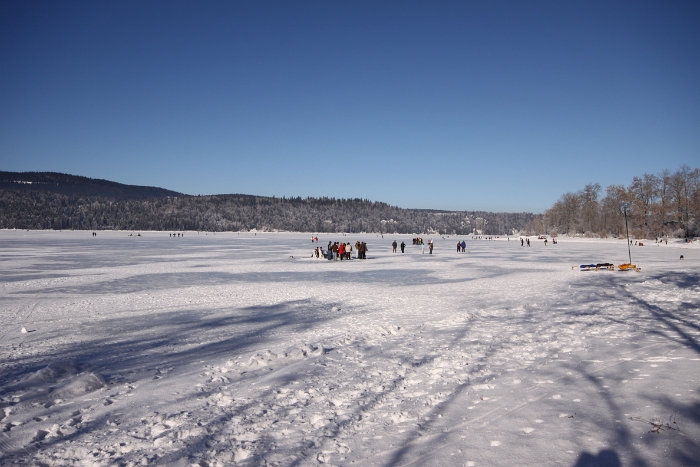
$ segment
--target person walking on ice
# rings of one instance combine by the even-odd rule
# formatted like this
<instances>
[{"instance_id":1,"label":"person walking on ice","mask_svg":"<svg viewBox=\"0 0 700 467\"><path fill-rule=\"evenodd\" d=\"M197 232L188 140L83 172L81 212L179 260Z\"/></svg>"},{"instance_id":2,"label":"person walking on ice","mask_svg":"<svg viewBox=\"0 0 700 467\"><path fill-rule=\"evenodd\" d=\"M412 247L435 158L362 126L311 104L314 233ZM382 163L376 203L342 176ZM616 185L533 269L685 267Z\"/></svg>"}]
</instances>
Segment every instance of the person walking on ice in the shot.
<instances>
[{"instance_id":1,"label":"person walking on ice","mask_svg":"<svg viewBox=\"0 0 700 467\"><path fill-rule=\"evenodd\" d=\"M397 246L398 246L396 241L395 239L392 243L393 251L393 253L396 253L397 251Z\"/></svg>"}]
</instances>

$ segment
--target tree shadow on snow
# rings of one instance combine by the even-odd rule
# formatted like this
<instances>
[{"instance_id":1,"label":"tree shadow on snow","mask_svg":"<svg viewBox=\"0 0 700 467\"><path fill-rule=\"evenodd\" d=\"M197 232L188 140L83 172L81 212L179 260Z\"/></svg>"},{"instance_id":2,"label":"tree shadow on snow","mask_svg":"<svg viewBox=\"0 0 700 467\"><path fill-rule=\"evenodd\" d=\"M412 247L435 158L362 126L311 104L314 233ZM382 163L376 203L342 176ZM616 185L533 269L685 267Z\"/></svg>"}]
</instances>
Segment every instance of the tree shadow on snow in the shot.
<instances>
[{"instance_id":1,"label":"tree shadow on snow","mask_svg":"<svg viewBox=\"0 0 700 467\"><path fill-rule=\"evenodd\" d=\"M289 301L266 307L253 307L212 312L188 311L144 315L101 321L99 327L114 329L114 338L95 339L59 348L60 357L88 363L109 380L123 378L152 378L159 367L170 366L182 368L203 361L213 361L263 347L280 332L303 331L335 319L339 315L324 312L318 304L307 301ZM571 310L570 303L555 304L553 309L561 308L561 320L543 324L545 332L553 332L563 323L575 323L582 317L596 317L600 321L582 324L586 329L608 323L635 327L637 332L654 333L674 343L685 345L700 353L700 346L691 331L697 331L698 325L689 314L695 309L692 304L681 304L674 310L649 302L622 287L630 282L626 277L611 274L602 278L602 284L618 291L609 300L627 305L632 302L640 311L638 322L627 322L616 317L608 302L604 307L597 296L578 297L576 310ZM396 466L405 463L410 454L412 458L431 455L417 441L426 433L434 433L440 426L439 419L431 415L447 412L475 383L488 380L499 375L478 376L478 361L470 370L471 379L457 385L445 399L430 410L430 418L402 435L401 446L389 454L385 465ZM574 467L619 467L621 457L635 467L644 467L648 465L632 441L636 435L622 424L608 429L608 435L616 451L600 451L597 455L583 452ZM323 367L316 367L303 374L290 373L279 377L271 387L260 392L259 400L252 400L226 413L212 415L206 422L213 427L230 425L235 417L255 409L259 402L273 396L274 391L291 387L296 381L323 376ZM404 377L397 377L381 391L364 397L363 402L347 420L327 427L323 433L324 439L331 440L350 429L357 419L400 387ZM584 366L561 366L575 372L590 386L587 391L601 395L610 418L625 418L612 393L592 374ZM172 464L180 458L190 458L193 453L217 449L216 432L193 437L186 446L173 450L158 461L164 465ZM45 367L57 357L53 354L17 358L9 362L11 369L0 374L0 381L8 381ZM681 465L696 465L693 456L700 448L693 440L688 439L669 456ZM528 309L519 316L488 317L496 323L515 327L537 320L537 309ZM314 442L303 436L296 445L296 460L286 465L298 465L308 460L308 454L319 448ZM480 361L488 362L502 349L510 345L507 334L493 337ZM700 282L699 274L658 275L659 280L682 287ZM421 271L389 271L385 277L369 271L358 281L397 280ZM468 322L444 342L448 347L465 339L473 326ZM240 275L235 279L228 275L205 278L210 281L260 281L261 275ZM691 404L682 409L686 418L698 424L700 406ZM111 290L131 290L138 282L128 281L111 285ZM106 417L92 421L87 430L103 430L107 421ZM46 447L86 433L82 431L68 437L47 441L40 446ZM393 349L389 345L376 355L376 359L389 358ZM438 355L409 363L418 366L431 364ZM266 275L267 279L282 281L293 273L279 273L279 275ZM252 465L263 462L265 453L257 454L248 461ZM219 389L213 387L202 390L201 397L209 396ZM271 445L275 439L266 433L261 441ZM192 336L203 337L207 342L192 342ZM662 331L654 328L659 322L667 327ZM328 271L322 273L325 281L330 281ZM172 403L175 407L180 401L173 397ZM90 331L89 322L83 329Z\"/></svg>"},{"instance_id":2,"label":"tree shadow on snow","mask_svg":"<svg viewBox=\"0 0 700 467\"><path fill-rule=\"evenodd\" d=\"M56 287L49 287L11 292L8 296L56 294L78 294L83 295L136 293L149 291L178 289L199 286L218 286L236 283L299 283L299 273L295 271L288 271L264 273L250 272L241 273L215 272L189 272L176 273L149 273L97 282ZM420 269L379 269L381 270L351 271L327 271L319 270L303 272L303 280L312 283L353 282L361 284L376 283L399 286L415 286L470 282L475 278L444 279L436 276L432 270ZM500 273L493 276L503 275Z\"/></svg>"},{"instance_id":3,"label":"tree shadow on snow","mask_svg":"<svg viewBox=\"0 0 700 467\"><path fill-rule=\"evenodd\" d=\"M614 450L607 449L603 449L596 455L586 452L581 453L577 461L573 467L622 467L619 457Z\"/></svg>"},{"instance_id":4,"label":"tree shadow on snow","mask_svg":"<svg viewBox=\"0 0 700 467\"><path fill-rule=\"evenodd\" d=\"M100 334L108 337L81 340L80 342L47 349L44 353L9 358L0 375L0 395L6 401L0 404L0 414L3 407L18 408L22 406L44 404L49 414L59 406L52 407L50 387L53 383L33 377L43 369L61 367L60 362L75 368L74 373L93 372L104 378L107 390L115 384L135 383L162 378L161 370L201 372L202 362L216 362L248 353L252 350L264 348L273 339L278 343L281 333L289 337L341 317L341 314L328 312L332 305L297 299L272 305L220 310L209 312L187 310L167 313L157 313L104 320L97 324L84 324L78 332L89 334L93 326L100 328ZM107 422L114 417L106 414L92 420L75 433L63 437L40 439L27 446L10 449L11 440L4 440L5 447L3 460L24 458L34 452L75 439L91 432L108 431ZM168 394L162 403L176 407L192 396L179 396ZM193 440L181 454L186 457L191 446L205 445L213 435L205 434L200 441ZM219 420L214 416L209 422L223 423L233 415L228 415ZM207 397L213 390L202 389L197 397ZM12 394L21 394L21 400L7 402ZM345 308L342 317L346 317L354 312ZM167 457L172 460L179 455L176 451ZM245 384L246 376L239 378Z\"/></svg>"}]
</instances>

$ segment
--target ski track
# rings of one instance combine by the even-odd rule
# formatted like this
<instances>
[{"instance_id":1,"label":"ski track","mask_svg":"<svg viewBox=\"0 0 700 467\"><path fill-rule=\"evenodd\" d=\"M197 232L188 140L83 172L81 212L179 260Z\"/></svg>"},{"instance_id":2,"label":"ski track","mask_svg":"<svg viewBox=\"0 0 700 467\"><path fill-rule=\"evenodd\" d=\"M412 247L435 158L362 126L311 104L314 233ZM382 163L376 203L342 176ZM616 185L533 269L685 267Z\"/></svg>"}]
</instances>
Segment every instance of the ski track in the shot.
<instances>
[{"instance_id":1,"label":"ski track","mask_svg":"<svg viewBox=\"0 0 700 467\"><path fill-rule=\"evenodd\" d=\"M408 236L322 235L319 242L367 240L369 249L367 261L333 262L311 258L310 235L281 233L209 234L187 232L184 238L168 238L167 233L145 232L138 238L122 232L32 232L0 231L4 249L0 255L0 465L168 465L189 466L430 465L449 466L574 465L586 456L616 456L622 465L700 465L700 315L700 249L680 242L633 249L634 259L643 272L578 271L578 263L627 261L625 241L568 239L546 247L535 239L529 249L505 238L489 241L435 236L435 255L421 254ZM391 254L392 239L407 241L407 254ZM468 253L453 252L456 239L466 239Z\"/></svg>"}]
</instances>

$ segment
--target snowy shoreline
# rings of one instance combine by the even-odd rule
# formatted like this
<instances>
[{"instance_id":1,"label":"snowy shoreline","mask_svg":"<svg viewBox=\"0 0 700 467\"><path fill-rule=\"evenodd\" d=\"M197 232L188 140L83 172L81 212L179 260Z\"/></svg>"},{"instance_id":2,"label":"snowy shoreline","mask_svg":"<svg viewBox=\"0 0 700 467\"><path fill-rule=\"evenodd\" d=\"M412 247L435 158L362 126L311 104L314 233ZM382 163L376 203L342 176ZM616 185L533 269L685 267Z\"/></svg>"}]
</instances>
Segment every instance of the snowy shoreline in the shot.
<instances>
[{"instance_id":1,"label":"snowy shoreline","mask_svg":"<svg viewBox=\"0 0 700 467\"><path fill-rule=\"evenodd\" d=\"M2 295L0 343L0 465L21 461L44 465L202 465L573 465L587 456L618 456L622 465L696 465L700 444L700 314L700 258L696 243L651 244L632 248L633 260L642 266L642 272L578 271L571 266L591 262L627 262L626 240L560 237L559 244L546 246L535 239L529 248L504 237L496 241L472 240L470 236L432 237L436 245L433 256L408 243L406 254L391 254L391 240L411 239L412 235L368 234L317 234L320 242L365 240L369 245L368 261L332 262L311 258L311 233L190 233L174 239L165 232L142 232L142 237L127 237L132 231L62 231L7 231L2 231ZM453 251L457 239L467 241L467 254Z\"/></svg>"}]
</instances>

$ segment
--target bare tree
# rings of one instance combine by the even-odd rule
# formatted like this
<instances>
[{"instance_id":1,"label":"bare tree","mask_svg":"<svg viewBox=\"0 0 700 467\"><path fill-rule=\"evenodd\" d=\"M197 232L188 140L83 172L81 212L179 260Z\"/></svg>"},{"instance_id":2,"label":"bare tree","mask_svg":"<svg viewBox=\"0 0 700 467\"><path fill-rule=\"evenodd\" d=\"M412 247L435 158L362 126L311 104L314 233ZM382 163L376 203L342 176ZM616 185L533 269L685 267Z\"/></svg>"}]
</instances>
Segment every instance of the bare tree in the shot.
<instances>
[{"instance_id":1,"label":"bare tree","mask_svg":"<svg viewBox=\"0 0 700 467\"><path fill-rule=\"evenodd\" d=\"M581 201L580 196L576 193L569 192L562 195L559 201L561 204L561 218L560 216L561 225L568 235L572 232L576 233L580 220Z\"/></svg>"},{"instance_id":2,"label":"bare tree","mask_svg":"<svg viewBox=\"0 0 700 467\"><path fill-rule=\"evenodd\" d=\"M603 228L614 236L620 236L623 231L623 216L624 208L629 202L629 196L627 191L623 185L611 185L606 188L606 195L602 202L602 208Z\"/></svg>"},{"instance_id":3,"label":"bare tree","mask_svg":"<svg viewBox=\"0 0 700 467\"><path fill-rule=\"evenodd\" d=\"M685 237L689 237L692 192L697 185L697 169L692 170L686 165L684 165L670 177L670 188L675 215L675 222L677 226L682 229Z\"/></svg>"},{"instance_id":4,"label":"bare tree","mask_svg":"<svg viewBox=\"0 0 700 467\"><path fill-rule=\"evenodd\" d=\"M627 210L630 231L640 236L658 236L675 232L687 237L700 229L700 169L692 169L685 165L673 174L666 169L657 175L649 174L634 177L628 188L622 185L611 185L606 188L604 197L599 199L601 188L598 183L590 183L576 193L569 192L561 196L543 215L541 219L535 219L527 226L532 229L536 227L546 232L550 230L569 234L577 233L619 236L624 233L624 210Z\"/></svg>"},{"instance_id":5,"label":"bare tree","mask_svg":"<svg viewBox=\"0 0 700 467\"><path fill-rule=\"evenodd\" d=\"M641 177L635 176L628 190L631 196L631 215L636 225L640 226L647 234L652 230L651 226L653 207L658 197L659 185L659 179L656 175L645 174Z\"/></svg>"},{"instance_id":6,"label":"bare tree","mask_svg":"<svg viewBox=\"0 0 700 467\"><path fill-rule=\"evenodd\" d=\"M587 233L592 234L598 231L599 205L598 200L601 189L600 183L589 183L577 194L580 201L580 225L583 233Z\"/></svg>"},{"instance_id":7,"label":"bare tree","mask_svg":"<svg viewBox=\"0 0 700 467\"><path fill-rule=\"evenodd\" d=\"M657 235L667 235L671 232L669 228L669 219L671 208L672 193L670 187L671 174L669 170L665 168L657 177L657 202L652 206L653 214L653 227Z\"/></svg>"}]
</instances>

